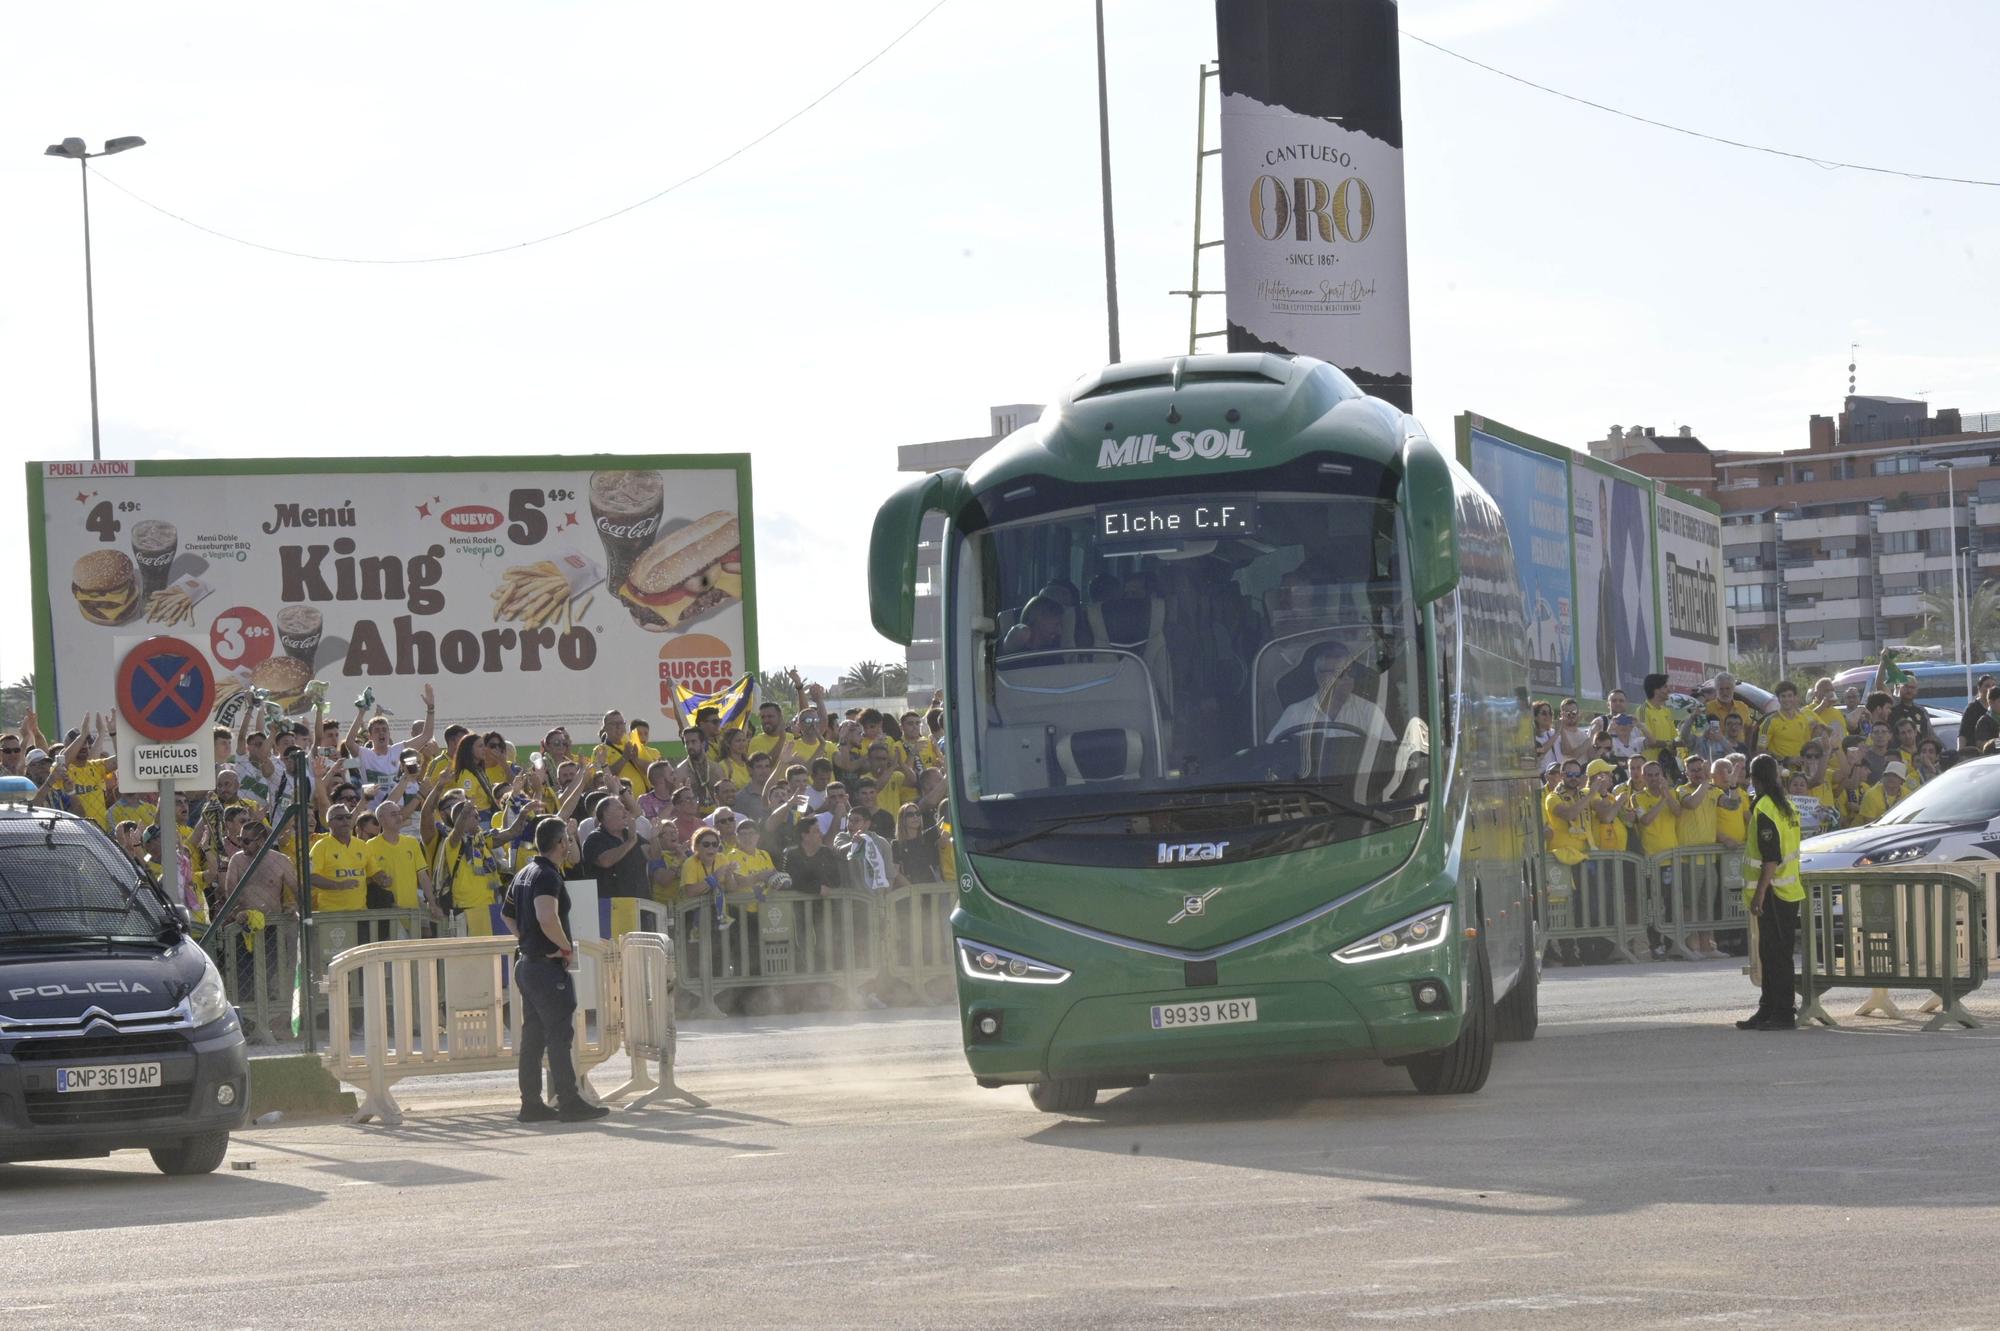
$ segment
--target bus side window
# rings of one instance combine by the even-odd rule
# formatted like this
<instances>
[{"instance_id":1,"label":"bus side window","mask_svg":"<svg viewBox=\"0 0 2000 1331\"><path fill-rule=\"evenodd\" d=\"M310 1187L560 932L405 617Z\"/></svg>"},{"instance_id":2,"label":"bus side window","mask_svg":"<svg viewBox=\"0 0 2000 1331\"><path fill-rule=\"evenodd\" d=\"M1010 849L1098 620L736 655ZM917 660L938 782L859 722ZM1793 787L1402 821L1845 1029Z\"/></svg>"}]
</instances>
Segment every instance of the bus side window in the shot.
<instances>
[{"instance_id":1,"label":"bus side window","mask_svg":"<svg viewBox=\"0 0 2000 1331\"><path fill-rule=\"evenodd\" d=\"M1436 640L1440 685L1440 706L1438 720L1440 748L1447 751L1453 746L1458 718L1459 646L1459 593L1455 588L1451 593L1435 602Z\"/></svg>"}]
</instances>

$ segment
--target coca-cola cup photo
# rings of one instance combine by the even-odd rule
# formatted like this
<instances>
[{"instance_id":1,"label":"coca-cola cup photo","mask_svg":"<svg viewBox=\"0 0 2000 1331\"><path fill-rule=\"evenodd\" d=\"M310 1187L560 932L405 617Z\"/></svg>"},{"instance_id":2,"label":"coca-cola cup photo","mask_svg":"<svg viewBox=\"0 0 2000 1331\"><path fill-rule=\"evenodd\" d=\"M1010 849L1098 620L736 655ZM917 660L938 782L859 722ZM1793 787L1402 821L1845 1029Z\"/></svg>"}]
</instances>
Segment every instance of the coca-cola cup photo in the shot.
<instances>
[{"instance_id":1,"label":"coca-cola cup photo","mask_svg":"<svg viewBox=\"0 0 2000 1331\"><path fill-rule=\"evenodd\" d=\"M131 536L132 552L140 574L142 599L165 589L168 584L172 565L177 552L178 533L173 523L147 518L133 525Z\"/></svg>"},{"instance_id":2,"label":"coca-cola cup photo","mask_svg":"<svg viewBox=\"0 0 2000 1331\"><path fill-rule=\"evenodd\" d=\"M662 477L658 471L605 471L592 474L590 485L590 503L593 519L605 551L607 585L614 593L624 585L632 565L657 536L663 511L664 491Z\"/></svg>"},{"instance_id":3,"label":"coca-cola cup photo","mask_svg":"<svg viewBox=\"0 0 2000 1331\"><path fill-rule=\"evenodd\" d=\"M322 612L310 605L288 605L281 609L276 618L276 626L281 645L287 655L312 667L322 637L324 624Z\"/></svg>"}]
</instances>

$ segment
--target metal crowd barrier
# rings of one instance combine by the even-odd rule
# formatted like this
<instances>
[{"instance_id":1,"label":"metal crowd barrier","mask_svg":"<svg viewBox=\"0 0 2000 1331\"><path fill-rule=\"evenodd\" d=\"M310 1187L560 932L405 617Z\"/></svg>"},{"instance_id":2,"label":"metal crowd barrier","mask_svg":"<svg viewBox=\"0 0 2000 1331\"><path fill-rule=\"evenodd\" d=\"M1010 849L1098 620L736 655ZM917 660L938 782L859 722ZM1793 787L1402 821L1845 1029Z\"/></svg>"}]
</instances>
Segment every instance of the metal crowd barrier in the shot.
<instances>
[{"instance_id":1,"label":"metal crowd barrier","mask_svg":"<svg viewBox=\"0 0 2000 1331\"><path fill-rule=\"evenodd\" d=\"M1802 907L1802 967L1798 982L1802 1000L1801 1017L1835 1026L1819 995L1833 987L1865 987L1879 992L1856 1015L1878 1010L1893 1012L1886 989L1927 989L1934 997L1923 1010L1936 1013L1925 1030L1982 1025L1963 1008L1961 998L1983 985L1989 972L1985 886L1948 866L1911 865L1903 868L1815 871L1802 875L1807 895Z\"/></svg>"},{"instance_id":2,"label":"metal crowd barrier","mask_svg":"<svg viewBox=\"0 0 2000 1331\"><path fill-rule=\"evenodd\" d=\"M1545 895L1541 917L1544 922L1543 939L1549 942L1600 940L1608 943L1615 958L1631 963L1649 951L1646 928L1651 913L1650 866L1644 856L1623 852L1593 852L1577 865L1565 865L1547 856L1543 857L1542 889Z\"/></svg>"},{"instance_id":3,"label":"metal crowd barrier","mask_svg":"<svg viewBox=\"0 0 2000 1331\"><path fill-rule=\"evenodd\" d=\"M330 1034L323 1061L334 1077L365 1092L354 1123L380 1118L387 1126L399 1125L402 1117L390 1089L395 1082L411 1077L515 1069L524 1005L508 1002L503 969L517 946L512 936L453 939L420 939L364 944L332 957L322 987L329 1000ZM580 939L579 954L596 960L594 992L579 992L574 1052L580 1094L594 1101L587 1073L615 1053L623 1040L622 970L616 942ZM350 1003L353 979L360 980L363 1048L354 1050ZM597 1013L596 1035L590 1035L589 1011Z\"/></svg>"},{"instance_id":4,"label":"metal crowd barrier","mask_svg":"<svg viewBox=\"0 0 2000 1331\"><path fill-rule=\"evenodd\" d=\"M263 929L251 929L244 919L212 927L201 940L221 974L228 999L237 1010L249 1040L257 1045L292 1039L295 982L299 953L299 920L293 915L268 918Z\"/></svg>"},{"instance_id":5,"label":"metal crowd barrier","mask_svg":"<svg viewBox=\"0 0 2000 1331\"><path fill-rule=\"evenodd\" d=\"M840 1006L859 1007L868 993L884 998L945 1000L955 979L950 919L955 889L938 882L880 891L838 889L826 894L772 892L759 901L747 894L731 895L721 906L730 924L721 926L713 897L681 902L674 914L679 956L695 1011L712 1018L725 1015L717 1000L721 995L766 987L830 986Z\"/></svg>"},{"instance_id":6,"label":"metal crowd barrier","mask_svg":"<svg viewBox=\"0 0 2000 1331\"><path fill-rule=\"evenodd\" d=\"M621 936L616 943L622 966L625 1046L632 1065L628 1081L604 1097L609 1102L636 1096L625 1108L639 1110L662 1096L686 1101L695 1108L706 1108L708 1103L678 1085L675 1073L677 1034L675 1006L677 972L673 941L666 934L634 931ZM658 1065L657 1076L646 1067L650 1060Z\"/></svg>"},{"instance_id":7,"label":"metal crowd barrier","mask_svg":"<svg viewBox=\"0 0 2000 1331\"><path fill-rule=\"evenodd\" d=\"M1741 853L1718 845L1684 846L1647 859L1652 903L1649 920L1663 937L1669 952L1687 960L1703 959L1686 942L1693 934L1748 930L1748 916L1742 898Z\"/></svg>"},{"instance_id":8,"label":"metal crowd barrier","mask_svg":"<svg viewBox=\"0 0 2000 1331\"><path fill-rule=\"evenodd\" d=\"M268 917L262 931L251 930L243 918L210 928L201 939L223 978L226 992L254 1044L293 1039L294 1023L305 1021L304 1005L295 1002L301 926L296 916ZM428 917L421 911L389 909L316 913L311 924L316 942L314 953L322 962L363 942L422 938Z\"/></svg>"}]
</instances>

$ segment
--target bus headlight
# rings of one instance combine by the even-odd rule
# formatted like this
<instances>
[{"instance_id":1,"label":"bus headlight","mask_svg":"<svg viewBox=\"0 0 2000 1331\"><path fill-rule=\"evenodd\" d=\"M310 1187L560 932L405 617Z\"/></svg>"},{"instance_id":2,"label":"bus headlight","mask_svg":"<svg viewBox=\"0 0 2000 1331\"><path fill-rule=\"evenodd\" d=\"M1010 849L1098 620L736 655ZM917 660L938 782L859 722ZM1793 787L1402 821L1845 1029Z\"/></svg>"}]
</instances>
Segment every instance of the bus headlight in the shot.
<instances>
[{"instance_id":1,"label":"bus headlight","mask_svg":"<svg viewBox=\"0 0 2000 1331\"><path fill-rule=\"evenodd\" d=\"M1449 933L1451 909L1449 904L1438 906L1377 931L1332 953L1336 961L1351 964L1437 947Z\"/></svg>"},{"instance_id":2,"label":"bus headlight","mask_svg":"<svg viewBox=\"0 0 2000 1331\"><path fill-rule=\"evenodd\" d=\"M962 971L970 978L1030 984L1058 984L1071 977L1069 971L999 948L960 938L957 943Z\"/></svg>"},{"instance_id":3,"label":"bus headlight","mask_svg":"<svg viewBox=\"0 0 2000 1331\"><path fill-rule=\"evenodd\" d=\"M212 961L208 961L201 978L190 993L188 1000L192 1024L197 1027L206 1026L227 1016L231 1010L222 978Z\"/></svg>"}]
</instances>

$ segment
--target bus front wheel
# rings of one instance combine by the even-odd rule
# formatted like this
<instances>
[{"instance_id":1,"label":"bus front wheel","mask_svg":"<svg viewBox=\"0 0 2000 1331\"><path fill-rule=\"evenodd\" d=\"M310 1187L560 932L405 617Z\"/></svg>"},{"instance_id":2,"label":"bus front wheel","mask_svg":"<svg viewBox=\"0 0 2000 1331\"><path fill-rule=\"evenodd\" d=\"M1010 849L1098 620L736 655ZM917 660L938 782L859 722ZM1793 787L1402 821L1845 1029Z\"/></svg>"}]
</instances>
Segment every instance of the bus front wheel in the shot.
<instances>
[{"instance_id":1,"label":"bus front wheel","mask_svg":"<svg viewBox=\"0 0 2000 1331\"><path fill-rule=\"evenodd\" d=\"M1029 1090L1031 1101L1039 1110L1049 1113L1072 1113L1090 1109L1095 1103L1100 1089L1094 1082L1077 1078L1059 1078L1031 1084Z\"/></svg>"},{"instance_id":2,"label":"bus front wheel","mask_svg":"<svg viewBox=\"0 0 2000 1331\"><path fill-rule=\"evenodd\" d=\"M1490 979L1483 945L1474 945L1467 957L1467 1012L1457 1040L1444 1049L1417 1056L1405 1065L1418 1092L1431 1095L1476 1093L1484 1084L1490 1071L1493 1047L1495 1014Z\"/></svg>"}]
</instances>

